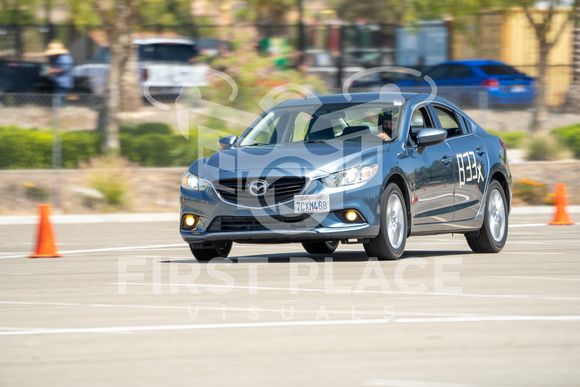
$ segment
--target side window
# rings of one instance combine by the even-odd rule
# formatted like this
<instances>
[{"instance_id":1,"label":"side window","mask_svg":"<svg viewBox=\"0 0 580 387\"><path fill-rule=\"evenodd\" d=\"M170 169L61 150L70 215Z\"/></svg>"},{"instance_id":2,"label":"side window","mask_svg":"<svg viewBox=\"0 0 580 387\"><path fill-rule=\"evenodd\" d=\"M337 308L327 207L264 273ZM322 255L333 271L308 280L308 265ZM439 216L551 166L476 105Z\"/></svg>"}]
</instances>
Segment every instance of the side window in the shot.
<instances>
[{"instance_id":1,"label":"side window","mask_svg":"<svg viewBox=\"0 0 580 387\"><path fill-rule=\"evenodd\" d=\"M470 133L470 129L465 118L461 115L459 114L455 115L457 116L462 132L463 133Z\"/></svg>"},{"instance_id":2,"label":"side window","mask_svg":"<svg viewBox=\"0 0 580 387\"><path fill-rule=\"evenodd\" d=\"M449 78L460 79L467 78L471 77L471 71L469 67L462 65L454 65L450 67Z\"/></svg>"},{"instance_id":3,"label":"side window","mask_svg":"<svg viewBox=\"0 0 580 387\"><path fill-rule=\"evenodd\" d=\"M440 107L434 106L434 109L441 125L442 129L448 132L447 138L458 136L463 134L462 129L454 113L451 111Z\"/></svg>"},{"instance_id":4,"label":"side window","mask_svg":"<svg viewBox=\"0 0 580 387\"><path fill-rule=\"evenodd\" d=\"M294 128L291 136L291 142L303 141L305 137L308 130L309 124L312 118L311 115L303 112L299 112L294 121Z\"/></svg>"},{"instance_id":5,"label":"side window","mask_svg":"<svg viewBox=\"0 0 580 387\"><path fill-rule=\"evenodd\" d=\"M110 60L110 51L108 47L101 47L96 53L93 59L96 62L109 62Z\"/></svg>"},{"instance_id":6,"label":"side window","mask_svg":"<svg viewBox=\"0 0 580 387\"><path fill-rule=\"evenodd\" d=\"M416 110L411 117L411 121L409 133L410 144L415 145L417 142L417 136L420 130L424 128L434 127L433 126L430 119L425 106Z\"/></svg>"},{"instance_id":7,"label":"side window","mask_svg":"<svg viewBox=\"0 0 580 387\"><path fill-rule=\"evenodd\" d=\"M424 75L429 76L435 80L440 79L444 79L448 78L449 68L450 67L445 65L441 65L435 67L428 71L428 72Z\"/></svg>"}]
</instances>

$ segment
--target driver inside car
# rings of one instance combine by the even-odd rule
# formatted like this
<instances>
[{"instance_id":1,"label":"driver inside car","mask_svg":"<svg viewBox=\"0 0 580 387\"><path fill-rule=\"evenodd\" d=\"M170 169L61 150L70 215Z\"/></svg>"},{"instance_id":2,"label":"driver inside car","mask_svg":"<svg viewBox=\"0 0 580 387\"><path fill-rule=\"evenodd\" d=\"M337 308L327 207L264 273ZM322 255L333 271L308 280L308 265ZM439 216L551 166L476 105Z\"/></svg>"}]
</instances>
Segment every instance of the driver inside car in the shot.
<instances>
[{"instance_id":1,"label":"driver inside car","mask_svg":"<svg viewBox=\"0 0 580 387\"><path fill-rule=\"evenodd\" d=\"M391 111L384 111L379 114L378 125L379 133L376 135L385 141L392 141L393 131L393 127L396 125L393 119L393 115Z\"/></svg>"}]
</instances>

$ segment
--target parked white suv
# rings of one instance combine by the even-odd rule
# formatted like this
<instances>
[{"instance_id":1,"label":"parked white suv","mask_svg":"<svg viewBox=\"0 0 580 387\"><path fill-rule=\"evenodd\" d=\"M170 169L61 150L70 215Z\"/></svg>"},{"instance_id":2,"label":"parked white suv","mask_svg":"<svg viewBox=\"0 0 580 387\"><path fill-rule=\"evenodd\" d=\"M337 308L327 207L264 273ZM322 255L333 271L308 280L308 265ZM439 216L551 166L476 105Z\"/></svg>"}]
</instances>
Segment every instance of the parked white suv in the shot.
<instances>
[{"instance_id":1,"label":"parked white suv","mask_svg":"<svg viewBox=\"0 0 580 387\"><path fill-rule=\"evenodd\" d=\"M178 95L182 87L207 86L206 77L209 66L203 64L193 64L198 51L195 42L188 38L143 38L133 40L134 44L138 46L138 72L141 88L147 82L151 95ZM106 92L107 82L110 66L110 51L108 46L101 46L93 58L73 69L74 77L86 77L90 80L91 89L94 94L102 95Z\"/></svg>"}]
</instances>

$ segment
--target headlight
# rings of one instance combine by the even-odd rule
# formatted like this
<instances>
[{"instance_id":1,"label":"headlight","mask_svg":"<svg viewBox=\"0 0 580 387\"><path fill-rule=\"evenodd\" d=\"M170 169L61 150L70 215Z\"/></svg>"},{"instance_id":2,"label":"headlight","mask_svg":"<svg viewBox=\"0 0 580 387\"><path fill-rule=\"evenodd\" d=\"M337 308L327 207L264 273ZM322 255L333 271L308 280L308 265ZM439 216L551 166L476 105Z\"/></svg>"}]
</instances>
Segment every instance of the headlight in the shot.
<instances>
[{"instance_id":1,"label":"headlight","mask_svg":"<svg viewBox=\"0 0 580 387\"><path fill-rule=\"evenodd\" d=\"M181 183L181 187L188 190L197 191L203 191L208 187L209 183L204 179L193 174L189 172L185 172L182 176Z\"/></svg>"},{"instance_id":2,"label":"headlight","mask_svg":"<svg viewBox=\"0 0 580 387\"><path fill-rule=\"evenodd\" d=\"M327 186L332 188L337 187L346 186L364 182L369 180L374 177L378 169L378 165L373 165L361 166L338 172L330 175L322 179L323 183Z\"/></svg>"}]
</instances>

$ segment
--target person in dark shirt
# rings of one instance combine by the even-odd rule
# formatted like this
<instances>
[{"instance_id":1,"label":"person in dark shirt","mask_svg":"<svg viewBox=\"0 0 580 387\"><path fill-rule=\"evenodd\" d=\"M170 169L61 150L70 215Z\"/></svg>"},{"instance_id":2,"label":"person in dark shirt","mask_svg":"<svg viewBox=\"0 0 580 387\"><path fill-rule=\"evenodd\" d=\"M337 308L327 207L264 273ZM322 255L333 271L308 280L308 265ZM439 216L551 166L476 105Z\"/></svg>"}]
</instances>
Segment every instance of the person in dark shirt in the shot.
<instances>
[{"instance_id":1,"label":"person in dark shirt","mask_svg":"<svg viewBox=\"0 0 580 387\"><path fill-rule=\"evenodd\" d=\"M54 93L60 95L64 98L69 91L73 88L74 82L72 71L74 62L68 51L63 44L57 41L53 41L49 44L45 54L49 60L48 67L46 72L49 79L51 79L54 85Z\"/></svg>"},{"instance_id":2,"label":"person in dark shirt","mask_svg":"<svg viewBox=\"0 0 580 387\"><path fill-rule=\"evenodd\" d=\"M385 141L392 141L393 132L392 134L394 124L392 111L383 111L379 116L379 131L378 136Z\"/></svg>"}]
</instances>

